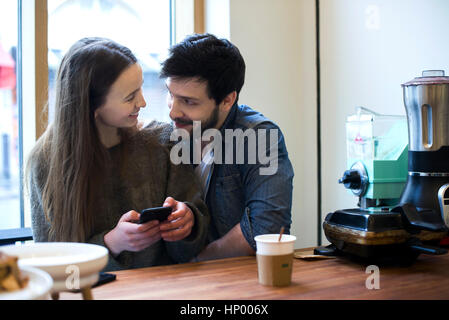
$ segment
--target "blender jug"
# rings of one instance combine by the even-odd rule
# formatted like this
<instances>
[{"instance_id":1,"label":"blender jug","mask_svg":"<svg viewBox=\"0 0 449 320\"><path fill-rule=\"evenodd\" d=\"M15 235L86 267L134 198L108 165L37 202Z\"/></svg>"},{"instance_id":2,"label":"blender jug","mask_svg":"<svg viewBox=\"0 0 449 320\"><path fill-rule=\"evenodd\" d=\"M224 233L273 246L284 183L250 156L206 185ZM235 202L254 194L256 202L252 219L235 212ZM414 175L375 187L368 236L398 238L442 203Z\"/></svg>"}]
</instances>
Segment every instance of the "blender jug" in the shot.
<instances>
[{"instance_id":1,"label":"blender jug","mask_svg":"<svg viewBox=\"0 0 449 320\"><path fill-rule=\"evenodd\" d=\"M400 204L410 204L416 207L417 211L412 214L419 220L425 216L418 214L423 210L433 210L434 214L426 215L425 220L430 223L435 223L435 228L443 219L447 227L449 220L449 99L449 77L444 75L444 71L436 70L422 72L422 77L418 77L402 85L408 125L409 140L408 175L407 182L400 200Z\"/></svg>"}]
</instances>

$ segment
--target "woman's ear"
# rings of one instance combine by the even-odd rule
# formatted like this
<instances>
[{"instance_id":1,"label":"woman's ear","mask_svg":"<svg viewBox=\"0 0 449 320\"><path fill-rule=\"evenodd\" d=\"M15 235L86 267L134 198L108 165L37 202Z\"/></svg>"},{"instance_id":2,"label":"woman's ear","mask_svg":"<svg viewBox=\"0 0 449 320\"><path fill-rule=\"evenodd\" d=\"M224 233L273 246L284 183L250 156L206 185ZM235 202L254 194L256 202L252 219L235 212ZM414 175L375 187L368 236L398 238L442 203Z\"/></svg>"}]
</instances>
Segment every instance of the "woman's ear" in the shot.
<instances>
[{"instance_id":1,"label":"woman's ear","mask_svg":"<svg viewBox=\"0 0 449 320\"><path fill-rule=\"evenodd\" d=\"M236 100L237 94L237 93L238 92L234 91L230 93L223 99L223 100L221 104L221 111L228 112L234 104Z\"/></svg>"}]
</instances>

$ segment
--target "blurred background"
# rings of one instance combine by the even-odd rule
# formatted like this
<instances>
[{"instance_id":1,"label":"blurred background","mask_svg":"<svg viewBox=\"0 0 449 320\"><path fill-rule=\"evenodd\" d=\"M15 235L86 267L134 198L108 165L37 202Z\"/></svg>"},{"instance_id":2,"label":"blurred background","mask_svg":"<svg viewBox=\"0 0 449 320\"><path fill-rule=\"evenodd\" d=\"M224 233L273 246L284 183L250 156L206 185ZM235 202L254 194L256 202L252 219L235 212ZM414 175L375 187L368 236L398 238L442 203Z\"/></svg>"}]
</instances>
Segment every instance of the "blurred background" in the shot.
<instances>
[{"instance_id":1,"label":"blurred background","mask_svg":"<svg viewBox=\"0 0 449 320\"><path fill-rule=\"evenodd\" d=\"M169 121L166 103L166 91L165 82L159 78L160 64L166 57L171 41L171 5L169 0L61 0L48 0L48 94L49 98L48 113L48 121L52 121L54 113L55 83L58 68L63 56L73 43L84 37L93 36L109 38L130 48L136 55L142 67L144 75L144 95L147 101L147 107L140 112L140 121L147 123L153 119ZM19 214L20 210L20 141L19 114L16 85L17 81L18 12L18 0L0 1L0 161L0 230L24 227L24 217Z\"/></svg>"}]
</instances>

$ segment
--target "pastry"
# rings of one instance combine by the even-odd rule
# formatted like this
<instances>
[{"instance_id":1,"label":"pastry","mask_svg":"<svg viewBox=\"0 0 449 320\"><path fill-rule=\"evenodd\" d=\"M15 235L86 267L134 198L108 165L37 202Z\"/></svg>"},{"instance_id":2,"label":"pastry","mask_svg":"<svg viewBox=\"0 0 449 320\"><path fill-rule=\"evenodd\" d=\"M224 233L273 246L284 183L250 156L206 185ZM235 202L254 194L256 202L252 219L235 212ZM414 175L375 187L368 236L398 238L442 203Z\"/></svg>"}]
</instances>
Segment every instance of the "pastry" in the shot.
<instances>
[{"instance_id":1,"label":"pastry","mask_svg":"<svg viewBox=\"0 0 449 320\"><path fill-rule=\"evenodd\" d=\"M0 292L9 291L13 291L18 290L23 288L27 285L28 281L27 277L22 275L18 266L18 257L8 255L0 251Z\"/></svg>"}]
</instances>

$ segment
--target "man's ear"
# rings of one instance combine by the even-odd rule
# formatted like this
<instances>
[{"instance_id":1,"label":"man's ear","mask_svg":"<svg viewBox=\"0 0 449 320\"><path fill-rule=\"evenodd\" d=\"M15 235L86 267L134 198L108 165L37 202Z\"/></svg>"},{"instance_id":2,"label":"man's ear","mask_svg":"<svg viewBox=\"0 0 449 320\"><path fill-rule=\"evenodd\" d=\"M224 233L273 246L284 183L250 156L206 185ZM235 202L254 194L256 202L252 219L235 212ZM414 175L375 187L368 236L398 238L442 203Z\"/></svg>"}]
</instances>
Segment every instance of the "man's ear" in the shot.
<instances>
[{"instance_id":1,"label":"man's ear","mask_svg":"<svg viewBox=\"0 0 449 320\"><path fill-rule=\"evenodd\" d=\"M228 112L234 104L236 100L237 96L237 92L236 91L232 91L234 92L229 93L223 100L221 104L221 111Z\"/></svg>"}]
</instances>

